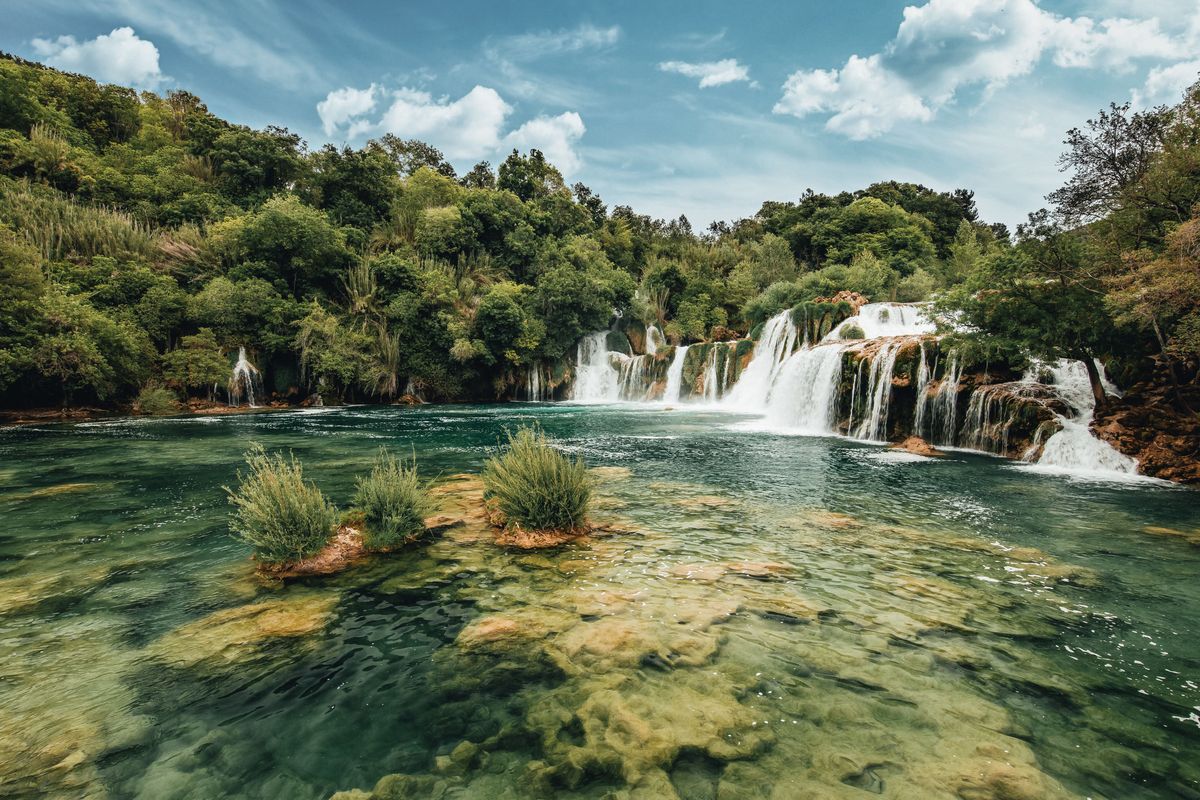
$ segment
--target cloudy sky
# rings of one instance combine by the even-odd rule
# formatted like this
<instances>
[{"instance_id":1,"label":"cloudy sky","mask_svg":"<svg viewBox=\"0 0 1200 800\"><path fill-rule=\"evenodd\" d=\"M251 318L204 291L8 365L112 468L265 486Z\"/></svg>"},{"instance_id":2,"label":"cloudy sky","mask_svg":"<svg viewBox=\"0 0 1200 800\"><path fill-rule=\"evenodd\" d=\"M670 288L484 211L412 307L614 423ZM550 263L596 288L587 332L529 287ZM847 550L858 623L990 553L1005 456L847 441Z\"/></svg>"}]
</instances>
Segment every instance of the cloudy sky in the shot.
<instances>
[{"instance_id":1,"label":"cloudy sky","mask_svg":"<svg viewBox=\"0 0 1200 800\"><path fill-rule=\"evenodd\" d=\"M236 2L145 0L4 0L6 23L0 30L0 49L104 80L160 91L181 87L200 95L217 115L256 127L277 123L300 133L313 148L327 142L357 145L386 131L432 142L462 170L485 158L495 165L513 148L540 147L572 181L583 180L611 203L668 218L685 212L695 225L752 214L764 199L796 199L807 187L831 193L894 177L939 188L972 187L986 219L1016 223L1061 181L1055 165L1064 132L1113 100L1143 105L1173 101L1200 73L1200 0L930 0L921 6L886 0L819 2L660 2L424 3L371 0L326 5L315 0L243 0Z\"/></svg>"}]
</instances>

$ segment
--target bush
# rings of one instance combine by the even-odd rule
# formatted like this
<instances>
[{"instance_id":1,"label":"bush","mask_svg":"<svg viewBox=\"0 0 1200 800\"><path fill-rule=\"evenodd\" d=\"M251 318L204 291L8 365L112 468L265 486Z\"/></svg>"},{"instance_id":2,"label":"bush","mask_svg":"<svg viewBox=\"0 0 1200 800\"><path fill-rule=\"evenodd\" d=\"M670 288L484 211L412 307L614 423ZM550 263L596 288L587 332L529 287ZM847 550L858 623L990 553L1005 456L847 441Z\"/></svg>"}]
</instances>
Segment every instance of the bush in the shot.
<instances>
[{"instance_id":1,"label":"bush","mask_svg":"<svg viewBox=\"0 0 1200 800\"><path fill-rule=\"evenodd\" d=\"M358 479L354 503L363 515L365 526L363 534L364 542L369 549L389 548L416 537L425 530L424 518L435 509L425 484L419 479L415 458L406 463L389 454L385 449L381 449L370 475Z\"/></svg>"},{"instance_id":2,"label":"bush","mask_svg":"<svg viewBox=\"0 0 1200 800\"><path fill-rule=\"evenodd\" d=\"M582 459L572 461L551 446L541 430L522 427L514 434L508 433L507 450L487 460L483 472L486 498L494 502L509 524L515 523L530 530L576 530L584 527L591 497L591 483Z\"/></svg>"},{"instance_id":3,"label":"bush","mask_svg":"<svg viewBox=\"0 0 1200 800\"><path fill-rule=\"evenodd\" d=\"M861 327L854 324L849 324L839 330L839 338L843 340L860 340L865 338L865 333Z\"/></svg>"},{"instance_id":4,"label":"bush","mask_svg":"<svg viewBox=\"0 0 1200 800\"><path fill-rule=\"evenodd\" d=\"M292 456L286 459L279 453L267 454L261 445L254 445L245 457L250 470L247 475L238 474L240 484L236 492L226 488L230 501L236 508L230 526L235 536L254 547L256 557L265 563L274 564L301 560L319 552L330 541L338 513L315 485L304 481L301 464Z\"/></svg>"},{"instance_id":5,"label":"bush","mask_svg":"<svg viewBox=\"0 0 1200 800\"><path fill-rule=\"evenodd\" d=\"M170 389L154 384L148 384L139 392L136 402L136 409L143 414L158 416L174 414L178 411L178 403L176 395Z\"/></svg>"}]
</instances>

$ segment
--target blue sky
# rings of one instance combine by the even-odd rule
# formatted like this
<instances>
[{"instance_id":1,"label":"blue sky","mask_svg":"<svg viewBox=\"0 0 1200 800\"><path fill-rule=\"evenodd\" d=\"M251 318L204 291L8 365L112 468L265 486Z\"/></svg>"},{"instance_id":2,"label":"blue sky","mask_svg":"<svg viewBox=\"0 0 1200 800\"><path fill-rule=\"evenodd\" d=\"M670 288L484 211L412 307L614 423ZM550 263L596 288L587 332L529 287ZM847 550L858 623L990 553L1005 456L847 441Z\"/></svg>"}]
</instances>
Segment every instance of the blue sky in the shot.
<instances>
[{"instance_id":1,"label":"blue sky","mask_svg":"<svg viewBox=\"0 0 1200 800\"><path fill-rule=\"evenodd\" d=\"M309 0L245 0L238 2L143 0L5 0L0 49L102 79L162 91L180 87L200 95L217 115L252 126L285 125L316 147L328 141L358 145L386 131L431 141L462 170L484 158L496 165L511 148L540 147L574 180L586 182L607 201L666 218L686 213L694 225L751 215L763 200L794 200L807 188L833 193L889 178L921 182L937 189L973 188L985 219L1016 223L1062 180L1055 167L1064 132L1113 100L1148 104L1174 100L1200 73L1200 0L972 0L796 2L421 3L369 1L324 4Z\"/></svg>"}]
</instances>

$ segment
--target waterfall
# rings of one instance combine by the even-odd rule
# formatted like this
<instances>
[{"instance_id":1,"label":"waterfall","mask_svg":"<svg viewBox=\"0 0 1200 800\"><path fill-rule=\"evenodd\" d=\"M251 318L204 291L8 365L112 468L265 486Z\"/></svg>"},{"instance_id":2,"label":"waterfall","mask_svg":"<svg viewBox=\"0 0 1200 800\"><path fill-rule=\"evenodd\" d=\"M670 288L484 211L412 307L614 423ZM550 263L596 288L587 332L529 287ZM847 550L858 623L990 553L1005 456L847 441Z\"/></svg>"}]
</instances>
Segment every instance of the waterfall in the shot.
<instances>
[{"instance_id":1,"label":"waterfall","mask_svg":"<svg viewBox=\"0 0 1200 800\"><path fill-rule=\"evenodd\" d=\"M262 399L265 395L261 376L258 370L248 359L245 347L239 347L238 359L234 366L228 383L229 405L238 407L244 397L249 407L256 407L256 400Z\"/></svg>"},{"instance_id":2,"label":"waterfall","mask_svg":"<svg viewBox=\"0 0 1200 800\"><path fill-rule=\"evenodd\" d=\"M526 371L525 390L525 399L532 402L542 402L548 400L546 388L542 381L541 368L540 364L534 363L529 366Z\"/></svg>"},{"instance_id":3,"label":"waterfall","mask_svg":"<svg viewBox=\"0 0 1200 800\"><path fill-rule=\"evenodd\" d=\"M926 343L923 339L920 344L921 352L916 389L913 433L935 445L953 446L956 442L958 399L960 379L958 355L952 351L948 355L945 372L941 380L933 386L938 364L937 358L930 362L927 355Z\"/></svg>"},{"instance_id":4,"label":"waterfall","mask_svg":"<svg viewBox=\"0 0 1200 800\"><path fill-rule=\"evenodd\" d=\"M688 345L680 345L675 348L673 359L668 369L664 401L671 403L678 402L681 396L683 366L688 348Z\"/></svg>"},{"instance_id":5,"label":"waterfall","mask_svg":"<svg viewBox=\"0 0 1200 800\"><path fill-rule=\"evenodd\" d=\"M646 326L645 347L645 353L649 356L653 356L657 354L658 350L666 345L665 338L659 329L653 325Z\"/></svg>"},{"instance_id":6,"label":"waterfall","mask_svg":"<svg viewBox=\"0 0 1200 800\"><path fill-rule=\"evenodd\" d=\"M1041 385L1031 382L1024 381L993 384L976 387L971 394L964 421L961 440L962 447L1007 456L1009 448L1009 435L1016 413L1027 400L1042 400L1038 393Z\"/></svg>"},{"instance_id":7,"label":"waterfall","mask_svg":"<svg viewBox=\"0 0 1200 800\"><path fill-rule=\"evenodd\" d=\"M782 366L765 412L770 425L816 434L828 434L834 432L837 407L837 389L840 382L843 354L847 345L837 343L827 343L796 351Z\"/></svg>"},{"instance_id":8,"label":"waterfall","mask_svg":"<svg viewBox=\"0 0 1200 800\"><path fill-rule=\"evenodd\" d=\"M848 318L838 325L828 338L841 338L840 330L854 325L863 331L865 340L891 336L911 336L933 334L936 330L934 323L926 318L926 304L878 303L869 303L862 306L856 316Z\"/></svg>"},{"instance_id":9,"label":"waterfall","mask_svg":"<svg viewBox=\"0 0 1200 800\"><path fill-rule=\"evenodd\" d=\"M1045 442L1038 464L1063 469L1136 473L1137 462L1093 435L1090 428L1095 409L1095 401L1085 365L1081 362L1061 360L1050 368L1054 387L1062 399L1074 411L1074 417L1059 415L1058 420L1062 427ZM1101 370L1102 382L1108 390L1106 378Z\"/></svg>"},{"instance_id":10,"label":"waterfall","mask_svg":"<svg viewBox=\"0 0 1200 800\"><path fill-rule=\"evenodd\" d=\"M894 370L896 358L905 343L893 340L885 343L878 349L871 361L864 398L867 403L864 416L857 429L850 428L849 434L857 438L876 441L887 441L887 427ZM852 409L856 404L857 398L852 394L851 399Z\"/></svg>"},{"instance_id":11,"label":"waterfall","mask_svg":"<svg viewBox=\"0 0 1200 800\"><path fill-rule=\"evenodd\" d=\"M572 400L580 402L598 403L613 402L620 399L620 377L618 367L614 365L614 359L621 365L630 358L623 354L609 351L607 347L608 331L600 331L583 337L577 346L576 373L572 393Z\"/></svg>"},{"instance_id":12,"label":"waterfall","mask_svg":"<svg viewBox=\"0 0 1200 800\"><path fill-rule=\"evenodd\" d=\"M725 404L734 410L754 412L765 408L769 402L772 389L784 364L791 355L797 344L798 333L790 311L785 311L773 317L766 323L754 348L749 364L725 399Z\"/></svg>"},{"instance_id":13,"label":"waterfall","mask_svg":"<svg viewBox=\"0 0 1200 800\"><path fill-rule=\"evenodd\" d=\"M620 364L618 376L618 399L634 401L643 401L651 399L654 387L648 378L649 367L654 360L652 355L641 355L630 358L626 357ZM620 354L610 353L610 357Z\"/></svg>"},{"instance_id":14,"label":"waterfall","mask_svg":"<svg viewBox=\"0 0 1200 800\"><path fill-rule=\"evenodd\" d=\"M714 345L707 351L705 369L703 379L703 398L706 403L715 403L719 398L719 380L717 368L718 348Z\"/></svg>"},{"instance_id":15,"label":"waterfall","mask_svg":"<svg viewBox=\"0 0 1200 800\"><path fill-rule=\"evenodd\" d=\"M924 434L924 420L927 415L931 401L928 390L934 368L928 363L925 343L923 340L920 344L920 354L915 397L915 406L913 426L913 431L915 435L928 439Z\"/></svg>"}]
</instances>

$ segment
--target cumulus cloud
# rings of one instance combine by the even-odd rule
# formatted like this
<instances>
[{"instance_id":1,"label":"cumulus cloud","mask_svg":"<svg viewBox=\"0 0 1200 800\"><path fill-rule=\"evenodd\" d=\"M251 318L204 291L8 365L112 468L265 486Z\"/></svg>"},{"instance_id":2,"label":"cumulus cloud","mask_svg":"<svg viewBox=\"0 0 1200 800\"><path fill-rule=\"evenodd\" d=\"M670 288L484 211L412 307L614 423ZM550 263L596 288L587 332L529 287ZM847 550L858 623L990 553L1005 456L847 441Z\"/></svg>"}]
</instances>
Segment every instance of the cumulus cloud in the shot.
<instances>
[{"instance_id":1,"label":"cumulus cloud","mask_svg":"<svg viewBox=\"0 0 1200 800\"><path fill-rule=\"evenodd\" d=\"M503 143L505 148L515 148L519 150L540 149L547 159L565 174L575 173L580 167L582 162L575 147L586 131L582 118L575 112L566 112L554 117L540 116L528 121L505 137Z\"/></svg>"},{"instance_id":2,"label":"cumulus cloud","mask_svg":"<svg viewBox=\"0 0 1200 800\"><path fill-rule=\"evenodd\" d=\"M1063 17L1040 8L1033 0L930 0L924 5L905 8L896 36L882 52L864 57L853 54L840 69L799 70L788 77L774 113L803 117L813 114L828 114L826 128L857 140L879 136L900 121L929 121L965 87L980 86L988 93L1030 72L1047 56L1059 67L1128 70L1138 59L1178 59L1193 53L1193 33L1167 34L1157 19Z\"/></svg>"},{"instance_id":3,"label":"cumulus cloud","mask_svg":"<svg viewBox=\"0 0 1200 800\"><path fill-rule=\"evenodd\" d=\"M326 136L334 136L341 127L350 123L374 110L377 100L378 87L373 83L368 89L357 89L349 87L329 92L324 100L318 103L316 107Z\"/></svg>"},{"instance_id":4,"label":"cumulus cloud","mask_svg":"<svg viewBox=\"0 0 1200 800\"><path fill-rule=\"evenodd\" d=\"M81 42L68 34L52 40L36 38L31 41L34 52L48 65L68 71L85 74L104 82L136 87L142 89L154 89L167 78L160 71L158 49L152 42L139 38L131 27L120 27L107 34Z\"/></svg>"},{"instance_id":5,"label":"cumulus cloud","mask_svg":"<svg viewBox=\"0 0 1200 800\"><path fill-rule=\"evenodd\" d=\"M433 99L429 93L410 89L400 89L393 93L392 103L384 112L379 124L381 130L409 138L415 138L435 144L451 159L476 158L495 150L498 145L504 123L512 109L494 89L477 85L461 98L452 101L447 98Z\"/></svg>"},{"instance_id":6,"label":"cumulus cloud","mask_svg":"<svg viewBox=\"0 0 1200 800\"><path fill-rule=\"evenodd\" d=\"M660 63L658 68L662 71L675 73L692 78L699 78L699 88L707 88L740 81L749 81L749 70L745 65L741 65L736 59L724 59L719 61L694 63L679 61L668 61Z\"/></svg>"},{"instance_id":7,"label":"cumulus cloud","mask_svg":"<svg viewBox=\"0 0 1200 800\"><path fill-rule=\"evenodd\" d=\"M513 109L494 89L478 85L458 99L435 98L427 92L406 88L388 91L374 84L366 89L347 87L330 92L316 107L327 135L353 139L360 136L392 133L403 138L415 138L436 146L451 160L462 161L500 157L507 149L541 149L550 161L567 173L577 170L582 162L576 148L586 129L578 112L566 112L556 116L538 116L507 132L507 121Z\"/></svg>"},{"instance_id":8,"label":"cumulus cloud","mask_svg":"<svg viewBox=\"0 0 1200 800\"><path fill-rule=\"evenodd\" d=\"M1132 101L1135 106L1143 108L1159 104L1173 104L1179 101L1184 91L1200 79L1200 58L1153 69L1149 72L1143 87L1133 90Z\"/></svg>"}]
</instances>

